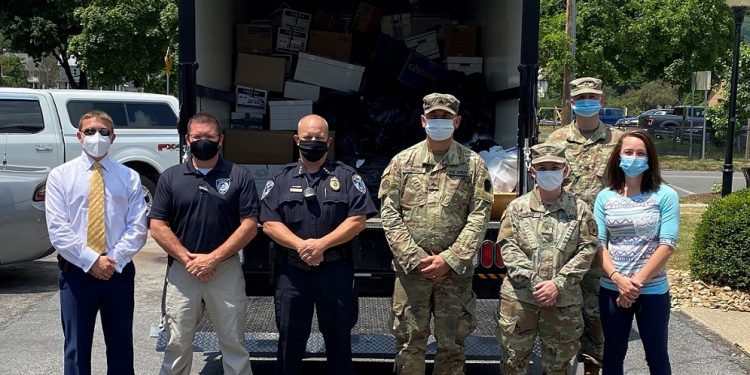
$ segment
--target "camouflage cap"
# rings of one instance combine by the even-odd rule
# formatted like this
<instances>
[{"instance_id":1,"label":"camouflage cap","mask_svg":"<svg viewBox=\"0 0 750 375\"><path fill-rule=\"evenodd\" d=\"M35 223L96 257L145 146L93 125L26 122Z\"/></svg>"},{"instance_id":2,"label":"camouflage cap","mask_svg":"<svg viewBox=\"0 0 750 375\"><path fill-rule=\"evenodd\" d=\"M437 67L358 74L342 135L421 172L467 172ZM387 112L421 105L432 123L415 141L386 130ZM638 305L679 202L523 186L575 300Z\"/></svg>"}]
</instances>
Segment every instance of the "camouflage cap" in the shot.
<instances>
[{"instance_id":1,"label":"camouflage cap","mask_svg":"<svg viewBox=\"0 0 750 375\"><path fill-rule=\"evenodd\" d=\"M531 147L532 164L536 164L546 162L560 163L564 164L566 163L565 154L565 148L563 144L549 143L541 143Z\"/></svg>"},{"instance_id":2,"label":"camouflage cap","mask_svg":"<svg viewBox=\"0 0 750 375\"><path fill-rule=\"evenodd\" d=\"M444 110L454 115L458 113L460 102L455 96L449 94L433 93L428 95L423 98L423 106L424 114L427 114L432 111L440 109L440 110Z\"/></svg>"},{"instance_id":3,"label":"camouflage cap","mask_svg":"<svg viewBox=\"0 0 750 375\"><path fill-rule=\"evenodd\" d=\"M581 77L583 78L578 78L570 82L570 90L571 98L581 94L590 93L602 95L603 94L602 87L602 82L600 79L592 77Z\"/></svg>"}]
</instances>

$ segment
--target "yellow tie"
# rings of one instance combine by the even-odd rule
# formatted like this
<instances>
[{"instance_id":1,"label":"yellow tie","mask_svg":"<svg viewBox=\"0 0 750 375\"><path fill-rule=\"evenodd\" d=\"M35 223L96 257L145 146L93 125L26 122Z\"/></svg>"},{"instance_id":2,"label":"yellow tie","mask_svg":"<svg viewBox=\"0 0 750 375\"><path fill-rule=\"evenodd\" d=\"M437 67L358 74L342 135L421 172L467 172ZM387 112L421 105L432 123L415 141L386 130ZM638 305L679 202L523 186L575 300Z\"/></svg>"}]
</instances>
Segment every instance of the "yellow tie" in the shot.
<instances>
[{"instance_id":1,"label":"yellow tie","mask_svg":"<svg viewBox=\"0 0 750 375\"><path fill-rule=\"evenodd\" d=\"M105 219L104 196L104 185L102 168L98 161L93 164L94 171L91 175L88 212L88 228L87 232L88 246L98 253L103 254L106 249Z\"/></svg>"}]
</instances>

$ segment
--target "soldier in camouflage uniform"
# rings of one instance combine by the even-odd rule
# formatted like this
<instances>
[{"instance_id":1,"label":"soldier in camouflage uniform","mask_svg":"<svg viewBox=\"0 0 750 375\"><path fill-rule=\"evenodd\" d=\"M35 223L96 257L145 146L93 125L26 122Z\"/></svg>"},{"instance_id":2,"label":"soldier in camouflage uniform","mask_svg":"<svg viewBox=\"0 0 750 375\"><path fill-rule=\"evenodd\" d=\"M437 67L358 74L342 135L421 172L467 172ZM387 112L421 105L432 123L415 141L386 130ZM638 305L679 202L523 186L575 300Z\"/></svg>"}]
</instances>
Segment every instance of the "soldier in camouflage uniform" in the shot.
<instances>
[{"instance_id":1,"label":"soldier in camouflage uniform","mask_svg":"<svg viewBox=\"0 0 750 375\"><path fill-rule=\"evenodd\" d=\"M485 234L493 198L491 182L485 163L477 154L452 139L453 130L460 124L459 102L454 96L446 94L431 94L424 97L422 122L427 134L427 139L403 151L394 157L383 174L379 194L382 204L381 214L383 227L394 256L393 265L396 275L393 303L394 318L393 331L397 343L394 373L406 375L425 375L425 350L430 331L430 319L434 317L434 334L438 347L433 374L448 375L463 374L465 362L464 341L476 327L474 308L476 297L472 290L473 262L478 247Z\"/></svg>"},{"instance_id":2,"label":"soldier in camouflage uniform","mask_svg":"<svg viewBox=\"0 0 750 375\"><path fill-rule=\"evenodd\" d=\"M580 348L579 338L583 330L581 280L588 270L596 252L596 228L591 211L586 203L560 188L564 175L567 171L563 145L543 143L532 147L532 174L537 182L536 188L511 202L503 214L498 240L507 269L507 275L502 287L498 323L498 337L503 349L503 375L526 374L530 356L537 335L541 341L543 366L547 375L567 375L567 366Z\"/></svg>"},{"instance_id":3,"label":"soldier in camouflage uniform","mask_svg":"<svg viewBox=\"0 0 750 375\"><path fill-rule=\"evenodd\" d=\"M565 156L571 171L562 184L565 189L587 203L592 211L596 195L604 188L606 179L605 169L611 151L622 135L621 131L601 122L598 115L602 102L602 80L590 77L585 77L571 81L571 105L576 115L575 120L570 124L555 131L547 138L547 142L561 143L565 145ZM581 350L578 359L584 363L584 371L586 375L596 375L600 373L604 340L599 313L598 298L600 285L599 280L602 274L600 261L597 257L581 283L584 301L583 313L584 319L584 331L581 337Z\"/></svg>"}]
</instances>

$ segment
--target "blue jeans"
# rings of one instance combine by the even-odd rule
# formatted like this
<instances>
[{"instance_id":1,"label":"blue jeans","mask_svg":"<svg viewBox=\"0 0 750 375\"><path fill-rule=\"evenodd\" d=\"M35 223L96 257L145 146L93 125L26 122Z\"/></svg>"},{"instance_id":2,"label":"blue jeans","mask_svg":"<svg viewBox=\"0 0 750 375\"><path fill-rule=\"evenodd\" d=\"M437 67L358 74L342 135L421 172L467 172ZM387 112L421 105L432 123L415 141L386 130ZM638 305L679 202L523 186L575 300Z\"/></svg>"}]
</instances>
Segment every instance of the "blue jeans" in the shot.
<instances>
[{"instance_id":1,"label":"blue jeans","mask_svg":"<svg viewBox=\"0 0 750 375\"><path fill-rule=\"evenodd\" d=\"M628 343L634 315L637 321L640 337L644 347L647 364L652 375L671 375L671 370L667 348L668 340L668 325L670 314L670 296L668 292L663 294L641 294L630 308L617 307L616 300L620 293L601 287L599 297L600 313L604 335L603 375L624 375L623 364L628 347Z\"/></svg>"}]
</instances>

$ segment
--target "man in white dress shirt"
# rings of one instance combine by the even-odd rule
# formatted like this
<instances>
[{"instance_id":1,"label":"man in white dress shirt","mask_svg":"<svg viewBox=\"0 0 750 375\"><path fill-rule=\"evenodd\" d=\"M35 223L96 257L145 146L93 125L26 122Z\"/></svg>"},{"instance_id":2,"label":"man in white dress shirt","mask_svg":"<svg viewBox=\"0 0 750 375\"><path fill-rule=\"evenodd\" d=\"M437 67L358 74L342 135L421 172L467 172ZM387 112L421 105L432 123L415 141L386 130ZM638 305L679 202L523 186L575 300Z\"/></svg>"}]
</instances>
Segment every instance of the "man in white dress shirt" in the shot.
<instances>
[{"instance_id":1,"label":"man in white dress shirt","mask_svg":"<svg viewBox=\"0 0 750 375\"><path fill-rule=\"evenodd\" d=\"M53 169L49 174L46 187L46 218L50 239L58 254L60 273L59 281L62 325L64 333L64 375L90 374L92 342L97 313L101 313L101 322L105 340L108 374L134 374L133 357L134 266L131 259L144 245L147 239L146 208L139 176L135 171L111 159L108 155L109 147L115 138L112 118L104 112L92 110L83 115L79 122L77 137L84 149L81 156Z\"/></svg>"}]
</instances>

